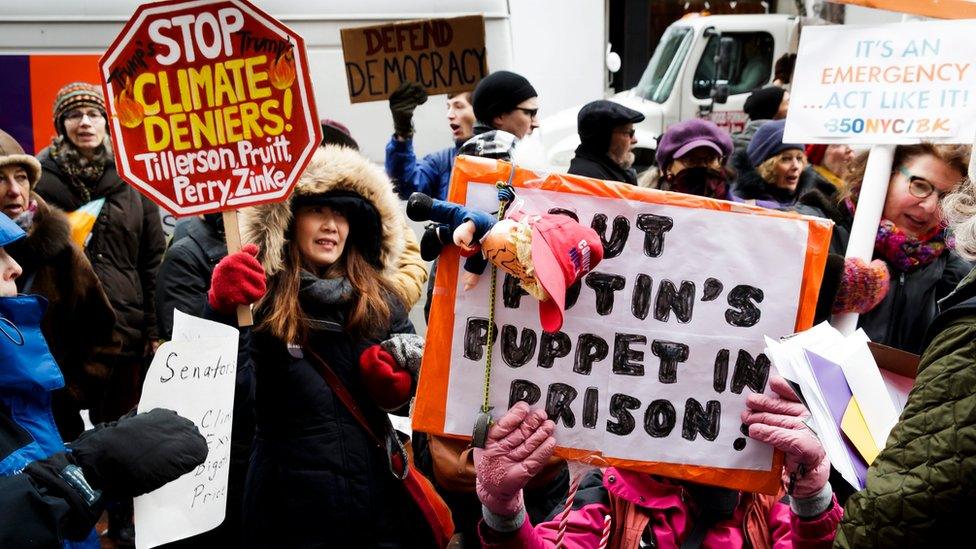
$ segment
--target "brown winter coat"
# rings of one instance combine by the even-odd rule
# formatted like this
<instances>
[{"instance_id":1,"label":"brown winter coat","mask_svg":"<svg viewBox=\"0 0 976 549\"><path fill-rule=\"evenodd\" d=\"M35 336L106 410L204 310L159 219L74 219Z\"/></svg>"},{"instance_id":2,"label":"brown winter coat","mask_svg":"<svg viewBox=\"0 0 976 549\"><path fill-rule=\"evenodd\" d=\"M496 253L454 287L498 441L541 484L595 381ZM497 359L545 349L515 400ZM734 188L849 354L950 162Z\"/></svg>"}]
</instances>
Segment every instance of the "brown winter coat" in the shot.
<instances>
[{"instance_id":1,"label":"brown winter coat","mask_svg":"<svg viewBox=\"0 0 976 549\"><path fill-rule=\"evenodd\" d=\"M25 270L17 282L19 292L44 296L50 302L41 324L43 334L65 378L65 387L53 394L53 410L58 428L64 440L71 441L84 429L78 411L87 408L100 399L105 389L120 343L114 331L116 316L102 287L83 251L71 241L69 223L64 213L48 205L33 192L31 198L37 202L37 210L26 238L4 248Z\"/></svg>"},{"instance_id":2,"label":"brown winter coat","mask_svg":"<svg viewBox=\"0 0 976 549\"><path fill-rule=\"evenodd\" d=\"M92 199L105 197L105 203L100 212L85 252L117 315L117 330L122 339L122 354L142 360L147 342L156 340L155 297L156 273L165 250L165 240L158 207L121 179L113 163L109 164L100 180L91 191ZM67 174L63 173L51 156L48 148L37 155L42 167L41 178L34 190L50 204L66 211L73 211L85 204L84 199L71 188Z\"/></svg>"}]
</instances>

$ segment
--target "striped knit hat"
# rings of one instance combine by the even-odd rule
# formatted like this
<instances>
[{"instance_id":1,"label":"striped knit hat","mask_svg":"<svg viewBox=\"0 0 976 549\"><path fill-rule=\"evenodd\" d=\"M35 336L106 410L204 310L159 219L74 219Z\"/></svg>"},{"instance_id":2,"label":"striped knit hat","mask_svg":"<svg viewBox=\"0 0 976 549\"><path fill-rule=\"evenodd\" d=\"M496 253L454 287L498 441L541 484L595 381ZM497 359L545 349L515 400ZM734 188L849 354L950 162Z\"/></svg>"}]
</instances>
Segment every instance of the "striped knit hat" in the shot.
<instances>
[{"instance_id":1,"label":"striped knit hat","mask_svg":"<svg viewBox=\"0 0 976 549\"><path fill-rule=\"evenodd\" d=\"M99 109L104 115L106 111L105 101L100 87L89 83L81 82L74 82L63 87L58 91L53 108L55 126L59 135L64 135L64 117L70 110L81 107L90 106Z\"/></svg>"}]
</instances>

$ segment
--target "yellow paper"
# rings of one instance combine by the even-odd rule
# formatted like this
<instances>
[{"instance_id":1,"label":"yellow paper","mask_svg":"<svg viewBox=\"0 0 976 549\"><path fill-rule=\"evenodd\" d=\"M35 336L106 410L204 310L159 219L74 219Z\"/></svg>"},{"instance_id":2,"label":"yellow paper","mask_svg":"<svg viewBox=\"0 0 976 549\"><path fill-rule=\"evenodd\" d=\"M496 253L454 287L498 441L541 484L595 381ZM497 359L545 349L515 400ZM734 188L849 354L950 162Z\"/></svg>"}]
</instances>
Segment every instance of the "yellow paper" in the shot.
<instances>
[{"instance_id":1,"label":"yellow paper","mask_svg":"<svg viewBox=\"0 0 976 549\"><path fill-rule=\"evenodd\" d=\"M68 213L68 217L71 229L71 240L79 246L84 248L95 224L96 218L86 212L80 211Z\"/></svg>"},{"instance_id":2,"label":"yellow paper","mask_svg":"<svg viewBox=\"0 0 976 549\"><path fill-rule=\"evenodd\" d=\"M872 436L864 419L856 398L852 397L850 402L842 418L841 425L842 432L845 434L869 466L879 454L879 450Z\"/></svg>"}]
</instances>

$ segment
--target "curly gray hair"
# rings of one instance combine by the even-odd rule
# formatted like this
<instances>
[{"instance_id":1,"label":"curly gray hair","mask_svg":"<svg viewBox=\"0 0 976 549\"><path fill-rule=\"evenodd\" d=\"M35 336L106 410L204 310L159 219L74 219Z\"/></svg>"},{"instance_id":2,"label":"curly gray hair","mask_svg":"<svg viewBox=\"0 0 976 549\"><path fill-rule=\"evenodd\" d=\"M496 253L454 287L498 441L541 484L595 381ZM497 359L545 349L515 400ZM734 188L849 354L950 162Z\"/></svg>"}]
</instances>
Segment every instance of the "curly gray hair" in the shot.
<instances>
[{"instance_id":1,"label":"curly gray hair","mask_svg":"<svg viewBox=\"0 0 976 549\"><path fill-rule=\"evenodd\" d=\"M976 260L976 183L971 179L967 179L955 190L943 198L942 207L945 218L955 239L955 249L965 259L971 261Z\"/></svg>"}]
</instances>

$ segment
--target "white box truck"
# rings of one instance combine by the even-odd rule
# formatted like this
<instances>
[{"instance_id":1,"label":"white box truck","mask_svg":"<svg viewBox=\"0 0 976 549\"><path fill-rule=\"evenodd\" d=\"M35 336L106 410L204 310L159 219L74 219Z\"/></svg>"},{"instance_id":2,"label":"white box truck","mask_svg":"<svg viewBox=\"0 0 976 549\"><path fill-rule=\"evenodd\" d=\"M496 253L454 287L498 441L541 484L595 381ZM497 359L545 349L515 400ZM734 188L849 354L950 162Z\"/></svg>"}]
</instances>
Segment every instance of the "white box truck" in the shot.
<instances>
[{"instance_id":1,"label":"white box truck","mask_svg":"<svg viewBox=\"0 0 976 549\"><path fill-rule=\"evenodd\" d=\"M667 27L637 86L608 98L645 114L645 120L636 125L635 165L640 170L652 165L658 138L669 125L679 121L697 117L706 117L733 132L740 130L747 120L742 107L751 90L772 82L775 61L785 54L796 52L799 36L800 20L796 15L753 15L687 16ZM543 119L539 131L547 162L554 170L566 170L580 141L576 132L576 116L582 104ZM723 74L716 74L716 56L724 42L724 48Z\"/></svg>"}]
</instances>

